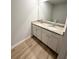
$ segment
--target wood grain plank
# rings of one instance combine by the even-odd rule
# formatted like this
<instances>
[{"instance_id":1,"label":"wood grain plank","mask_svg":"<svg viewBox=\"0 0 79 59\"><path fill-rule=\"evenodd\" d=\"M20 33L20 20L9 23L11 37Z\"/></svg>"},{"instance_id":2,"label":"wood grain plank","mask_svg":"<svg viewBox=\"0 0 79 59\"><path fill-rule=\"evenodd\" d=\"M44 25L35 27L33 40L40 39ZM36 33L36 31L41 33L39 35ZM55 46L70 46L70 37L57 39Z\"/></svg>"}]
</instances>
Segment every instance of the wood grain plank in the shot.
<instances>
[{"instance_id":1,"label":"wood grain plank","mask_svg":"<svg viewBox=\"0 0 79 59\"><path fill-rule=\"evenodd\" d=\"M40 43L40 41L38 39L36 40L36 38L31 38L27 40L20 44L20 45L18 45L18 46L11 50L12 53L11 53L11 57L12 59L56 59L56 58L54 58L54 56L52 56L53 53L51 53L50 49L46 47L44 47L45 45L44 44ZM39 43L37 41L39 41ZM39 43L40 43L40 44ZM41 46L42 45L42 46Z\"/></svg>"}]
</instances>

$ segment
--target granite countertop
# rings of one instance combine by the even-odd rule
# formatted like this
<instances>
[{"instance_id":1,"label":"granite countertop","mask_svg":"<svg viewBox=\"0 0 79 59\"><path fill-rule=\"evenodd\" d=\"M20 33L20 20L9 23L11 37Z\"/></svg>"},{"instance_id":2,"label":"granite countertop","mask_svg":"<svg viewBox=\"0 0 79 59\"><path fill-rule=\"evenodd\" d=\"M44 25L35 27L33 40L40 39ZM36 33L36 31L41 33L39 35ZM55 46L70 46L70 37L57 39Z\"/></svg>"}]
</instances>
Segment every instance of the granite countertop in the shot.
<instances>
[{"instance_id":1,"label":"granite countertop","mask_svg":"<svg viewBox=\"0 0 79 59\"><path fill-rule=\"evenodd\" d=\"M56 26L54 26L50 24L46 23L42 23L38 21L34 21L31 23L41 27L53 32L57 33L58 34L63 35L64 31L64 27Z\"/></svg>"}]
</instances>

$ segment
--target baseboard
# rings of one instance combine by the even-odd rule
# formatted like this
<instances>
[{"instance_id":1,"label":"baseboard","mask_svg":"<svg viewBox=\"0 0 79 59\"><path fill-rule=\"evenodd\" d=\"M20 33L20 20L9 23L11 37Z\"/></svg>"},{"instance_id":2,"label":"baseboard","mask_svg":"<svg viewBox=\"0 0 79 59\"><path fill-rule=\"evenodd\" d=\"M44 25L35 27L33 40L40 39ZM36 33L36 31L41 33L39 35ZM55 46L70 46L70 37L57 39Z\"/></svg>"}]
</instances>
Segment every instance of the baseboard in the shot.
<instances>
[{"instance_id":1,"label":"baseboard","mask_svg":"<svg viewBox=\"0 0 79 59\"><path fill-rule=\"evenodd\" d=\"M28 37L22 40L16 44L11 47L12 50L14 48L26 40L32 37L33 36L28 36Z\"/></svg>"}]
</instances>

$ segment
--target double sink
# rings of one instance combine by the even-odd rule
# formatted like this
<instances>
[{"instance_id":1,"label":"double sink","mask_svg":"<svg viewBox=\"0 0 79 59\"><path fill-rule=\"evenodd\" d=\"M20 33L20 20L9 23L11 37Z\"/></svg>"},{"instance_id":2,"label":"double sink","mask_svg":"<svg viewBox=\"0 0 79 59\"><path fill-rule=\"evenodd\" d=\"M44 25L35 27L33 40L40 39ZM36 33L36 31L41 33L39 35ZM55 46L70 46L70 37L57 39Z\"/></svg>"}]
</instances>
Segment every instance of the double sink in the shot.
<instances>
[{"instance_id":1,"label":"double sink","mask_svg":"<svg viewBox=\"0 0 79 59\"><path fill-rule=\"evenodd\" d=\"M38 20L38 21L31 22L34 24L44 28L57 33L58 34L63 35L64 31L64 26L60 24L53 22L52 23L48 21L42 21Z\"/></svg>"}]
</instances>

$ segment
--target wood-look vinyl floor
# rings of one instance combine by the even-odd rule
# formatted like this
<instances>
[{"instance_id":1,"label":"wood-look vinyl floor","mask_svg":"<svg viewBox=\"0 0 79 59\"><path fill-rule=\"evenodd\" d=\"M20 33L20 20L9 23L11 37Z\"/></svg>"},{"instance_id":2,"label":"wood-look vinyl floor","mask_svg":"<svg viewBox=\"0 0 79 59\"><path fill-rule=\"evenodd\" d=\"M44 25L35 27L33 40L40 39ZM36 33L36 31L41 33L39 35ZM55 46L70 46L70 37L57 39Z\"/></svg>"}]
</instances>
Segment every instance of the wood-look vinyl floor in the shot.
<instances>
[{"instance_id":1,"label":"wood-look vinyl floor","mask_svg":"<svg viewBox=\"0 0 79 59\"><path fill-rule=\"evenodd\" d=\"M14 59L56 59L56 54L53 52L47 47L36 38L34 37L31 38L25 41L13 49L11 51L11 58Z\"/></svg>"}]
</instances>

